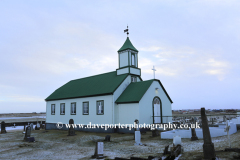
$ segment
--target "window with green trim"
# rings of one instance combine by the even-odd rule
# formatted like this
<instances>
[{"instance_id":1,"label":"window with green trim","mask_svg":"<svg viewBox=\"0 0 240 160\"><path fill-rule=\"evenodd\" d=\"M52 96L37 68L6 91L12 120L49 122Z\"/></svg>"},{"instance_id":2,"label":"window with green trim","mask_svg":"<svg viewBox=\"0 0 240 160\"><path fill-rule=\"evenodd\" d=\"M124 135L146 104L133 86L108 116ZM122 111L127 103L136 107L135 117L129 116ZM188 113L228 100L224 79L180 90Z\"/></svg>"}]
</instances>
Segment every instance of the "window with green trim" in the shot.
<instances>
[{"instance_id":1,"label":"window with green trim","mask_svg":"<svg viewBox=\"0 0 240 160\"><path fill-rule=\"evenodd\" d=\"M71 103L71 115L76 115L76 102L72 102L74 103Z\"/></svg>"},{"instance_id":2,"label":"window with green trim","mask_svg":"<svg viewBox=\"0 0 240 160\"><path fill-rule=\"evenodd\" d=\"M104 102L102 99L101 101L97 101L97 115L103 115L104 113Z\"/></svg>"},{"instance_id":3,"label":"window with green trim","mask_svg":"<svg viewBox=\"0 0 240 160\"><path fill-rule=\"evenodd\" d=\"M65 115L65 103L61 103L60 106L60 115Z\"/></svg>"},{"instance_id":4,"label":"window with green trim","mask_svg":"<svg viewBox=\"0 0 240 160\"><path fill-rule=\"evenodd\" d=\"M136 60L135 62L135 56L132 52L132 57L131 55L132 59L131 57L132 62L132 66L136 66L136 62L135 64Z\"/></svg>"},{"instance_id":5,"label":"window with green trim","mask_svg":"<svg viewBox=\"0 0 240 160\"><path fill-rule=\"evenodd\" d=\"M131 77L131 82L137 82L137 77Z\"/></svg>"},{"instance_id":6,"label":"window with green trim","mask_svg":"<svg viewBox=\"0 0 240 160\"><path fill-rule=\"evenodd\" d=\"M83 102L83 115L89 115L89 102Z\"/></svg>"},{"instance_id":7,"label":"window with green trim","mask_svg":"<svg viewBox=\"0 0 240 160\"><path fill-rule=\"evenodd\" d=\"M55 115L55 104L51 104L51 115Z\"/></svg>"}]
</instances>

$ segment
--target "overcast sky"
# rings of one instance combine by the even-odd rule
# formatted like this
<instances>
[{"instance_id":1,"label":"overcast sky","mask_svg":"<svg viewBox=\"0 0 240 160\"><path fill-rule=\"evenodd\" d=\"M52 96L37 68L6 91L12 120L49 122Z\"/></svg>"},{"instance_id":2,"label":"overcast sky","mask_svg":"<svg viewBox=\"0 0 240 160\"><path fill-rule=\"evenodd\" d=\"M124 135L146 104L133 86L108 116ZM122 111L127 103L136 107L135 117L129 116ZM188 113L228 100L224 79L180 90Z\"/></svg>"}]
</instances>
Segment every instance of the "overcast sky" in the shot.
<instances>
[{"instance_id":1,"label":"overcast sky","mask_svg":"<svg viewBox=\"0 0 240 160\"><path fill-rule=\"evenodd\" d=\"M172 1L148 0L142 1L133 0L105 1L101 0L89 1L57 0L38 0L34 1L20 0L11 1L7 0L0 0L0 7L0 109L0 113L29 112L46 112L46 99L52 92L70 80L113 71L118 68L118 55L117 51L124 43L127 35L122 32L129 25L129 36L132 43L139 51L139 67L141 68L143 80L153 79L152 66L156 68L156 78L160 80L173 101L172 109L199 109L203 106L207 109L240 109L240 47L240 1L202 0L180 0Z\"/></svg>"}]
</instances>

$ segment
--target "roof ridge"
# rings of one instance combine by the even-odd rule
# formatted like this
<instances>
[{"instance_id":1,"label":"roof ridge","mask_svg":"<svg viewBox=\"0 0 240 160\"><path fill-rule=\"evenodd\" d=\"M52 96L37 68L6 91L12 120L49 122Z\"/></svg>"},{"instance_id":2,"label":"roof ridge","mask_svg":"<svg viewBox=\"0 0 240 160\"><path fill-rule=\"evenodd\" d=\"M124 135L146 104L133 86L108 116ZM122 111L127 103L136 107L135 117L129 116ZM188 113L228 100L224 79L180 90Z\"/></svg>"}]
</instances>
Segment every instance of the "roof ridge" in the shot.
<instances>
[{"instance_id":1,"label":"roof ridge","mask_svg":"<svg viewBox=\"0 0 240 160\"><path fill-rule=\"evenodd\" d=\"M71 80L68 82L73 81L87 78L94 77L106 74L109 74L117 71L110 71L112 72L108 72L100 74L90 76L76 79Z\"/></svg>"},{"instance_id":2,"label":"roof ridge","mask_svg":"<svg viewBox=\"0 0 240 160\"><path fill-rule=\"evenodd\" d=\"M71 80L57 89L50 95L45 99L46 101L53 100L67 99L74 98L89 97L103 95L108 95L113 93L116 89L128 76L128 74L117 75L115 70L111 72L109 72L101 74L91 76L73 80Z\"/></svg>"}]
</instances>

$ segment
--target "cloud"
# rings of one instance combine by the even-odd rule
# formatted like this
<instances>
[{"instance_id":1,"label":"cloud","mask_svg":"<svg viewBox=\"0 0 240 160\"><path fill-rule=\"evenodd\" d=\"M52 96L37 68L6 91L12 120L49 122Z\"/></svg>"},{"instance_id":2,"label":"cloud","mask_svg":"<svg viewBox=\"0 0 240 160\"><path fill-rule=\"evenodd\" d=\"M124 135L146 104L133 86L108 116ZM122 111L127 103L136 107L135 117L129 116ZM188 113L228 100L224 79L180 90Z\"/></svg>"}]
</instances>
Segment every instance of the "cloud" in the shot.
<instances>
[{"instance_id":1,"label":"cloud","mask_svg":"<svg viewBox=\"0 0 240 160\"><path fill-rule=\"evenodd\" d=\"M140 48L139 51L145 51L149 52L156 51L160 50L162 48L155 46L149 46L151 47Z\"/></svg>"},{"instance_id":2,"label":"cloud","mask_svg":"<svg viewBox=\"0 0 240 160\"><path fill-rule=\"evenodd\" d=\"M228 66L227 62L222 61L218 61L213 58L211 58L207 60L206 63L202 64L205 65L213 67L219 67L224 68L228 67Z\"/></svg>"},{"instance_id":3,"label":"cloud","mask_svg":"<svg viewBox=\"0 0 240 160\"><path fill-rule=\"evenodd\" d=\"M88 59L83 59L75 57L71 57L64 55L53 54L57 57L55 59L52 55L52 57L43 57L35 54L35 56L24 58L24 60L21 60L24 66L25 65L27 67L32 68L30 69L38 72L39 71L52 74L63 74L69 72L73 72L82 69L87 68L87 67L90 63ZM49 51L48 54L51 54Z\"/></svg>"},{"instance_id":4,"label":"cloud","mask_svg":"<svg viewBox=\"0 0 240 160\"><path fill-rule=\"evenodd\" d=\"M204 76L211 75L216 76L219 80L223 80L224 78L231 68L230 63L225 60L220 56L213 51L205 50L201 50L194 48L184 46L176 47L159 44L158 46L154 46L146 47L141 50L146 52L148 56L147 57L139 58L141 62L140 62L139 66L142 67L142 72L152 74L152 70L150 69L153 65L157 68L156 74L168 76L190 76L188 77L197 76Z\"/></svg>"},{"instance_id":5,"label":"cloud","mask_svg":"<svg viewBox=\"0 0 240 160\"><path fill-rule=\"evenodd\" d=\"M219 69L213 69L211 70L206 70L205 72L211 75L220 75L225 73L221 70Z\"/></svg>"},{"instance_id":6,"label":"cloud","mask_svg":"<svg viewBox=\"0 0 240 160\"><path fill-rule=\"evenodd\" d=\"M18 64L12 64L14 65L18 65L22 67L25 67L24 70L30 70L36 72L41 72L47 74L55 74L59 75L71 72L75 72L86 69L91 70L97 70L100 72L106 70L107 72L109 68L115 69L119 66L115 63L118 62L117 58L117 48L120 48L121 43L117 45L118 40L113 36L95 29L96 28L77 22L66 22L66 23L59 25L54 26L53 28L47 31L40 37L36 37L33 41L31 45L26 46L22 45L19 53L15 54ZM46 36L48 39L43 38Z\"/></svg>"},{"instance_id":7,"label":"cloud","mask_svg":"<svg viewBox=\"0 0 240 160\"><path fill-rule=\"evenodd\" d=\"M223 80L228 72L229 72L230 68L231 68L228 62L224 61L215 60L214 58L211 58L209 59L204 63L202 65L205 70L203 72L207 74L217 76L217 77L219 80Z\"/></svg>"}]
</instances>

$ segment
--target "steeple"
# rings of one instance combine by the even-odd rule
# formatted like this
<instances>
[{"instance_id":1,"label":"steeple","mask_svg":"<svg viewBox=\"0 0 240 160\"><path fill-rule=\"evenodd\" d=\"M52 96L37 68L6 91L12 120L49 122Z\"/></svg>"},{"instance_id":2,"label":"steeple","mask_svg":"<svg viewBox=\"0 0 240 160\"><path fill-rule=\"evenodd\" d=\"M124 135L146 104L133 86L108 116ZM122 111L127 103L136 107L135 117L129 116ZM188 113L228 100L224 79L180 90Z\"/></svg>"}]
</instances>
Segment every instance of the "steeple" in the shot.
<instances>
[{"instance_id":1,"label":"steeple","mask_svg":"<svg viewBox=\"0 0 240 160\"><path fill-rule=\"evenodd\" d=\"M138 50L134 47L129 38L128 36L123 45L118 51L119 64L119 68L117 70L117 75L126 74L126 73L134 75L138 75L139 76L141 75L141 71L138 67ZM129 34L128 31L128 29L127 29L123 31L126 32Z\"/></svg>"},{"instance_id":2,"label":"steeple","mask_svg":"<svg viewBox=\"0 0 240 160\"><path fill-rule=\"evenodd\" d=\"M127 38L123 45L118 51L119 52L129 49L134 51L138 52L138 51L132 44L128 36Z\"/></svg>"}]
</instances>

